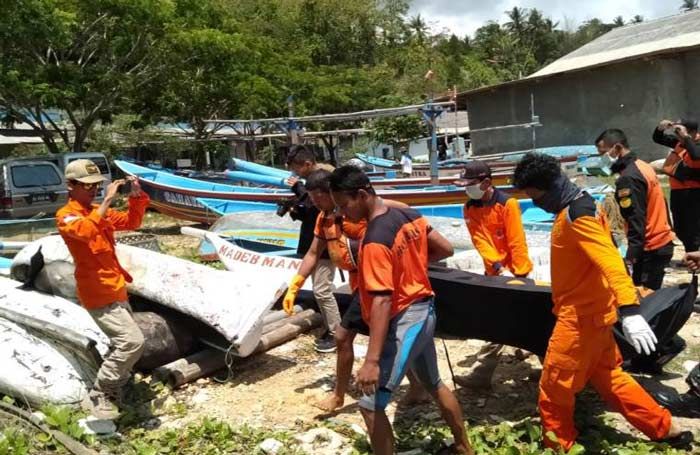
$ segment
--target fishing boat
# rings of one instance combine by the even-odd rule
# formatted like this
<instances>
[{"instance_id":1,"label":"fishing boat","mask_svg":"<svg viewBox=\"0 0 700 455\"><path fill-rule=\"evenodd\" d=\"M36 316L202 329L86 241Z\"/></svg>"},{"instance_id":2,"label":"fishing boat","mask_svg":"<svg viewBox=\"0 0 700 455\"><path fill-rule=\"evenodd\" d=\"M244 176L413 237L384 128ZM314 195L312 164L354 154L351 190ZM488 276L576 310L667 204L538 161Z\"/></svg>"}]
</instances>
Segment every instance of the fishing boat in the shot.
<instances>
[{"instance_id":1,"label":"fishing boat","mask_svg":"<svg viewBox=\"0 0 700 455\"><path fill-rule=\"evenodd\" d=\"M146 168L127 162L118 160L114 163L124 174L138 177L142 187L151 197L151 207L163 213L177 218L210 224L220 215L201 203L200 198L222 201L259 202L272 204L284 201L292 197L292 193L286 190L218 184L177 176L164 172ZM464 192L463 188L452 185L439 185L409 189L379 189L378 194L385 198L399 201L412 206L463 203L467 197Z\"/></svg>"}]
</instances>

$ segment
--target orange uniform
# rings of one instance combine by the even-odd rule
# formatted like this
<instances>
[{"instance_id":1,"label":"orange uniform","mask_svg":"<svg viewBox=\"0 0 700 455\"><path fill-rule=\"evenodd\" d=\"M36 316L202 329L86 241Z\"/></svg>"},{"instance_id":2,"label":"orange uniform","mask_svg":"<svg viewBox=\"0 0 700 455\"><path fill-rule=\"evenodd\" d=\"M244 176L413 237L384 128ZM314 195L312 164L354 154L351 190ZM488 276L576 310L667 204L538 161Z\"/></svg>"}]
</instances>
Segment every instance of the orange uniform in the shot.
<instances>
[{"instance_id":1,"label":"orange uniform","mask_svg":"<svg viewBox=\"0 0 700 455\"><path fill-rule=\"evenodd\" d=\"M428 258L428 234L431 229L426 219L413 209L401 209L389 207L387 212L374 219L368 224L366 233L361 245L359 257L359 285L362 316L366 323L370 324L371 307L374 294L389 294L393 297L390 318L394 317L413 303L434 295L427 272Z\"/></svg>"},{"instance_id":2,"label":"orange uniform","mask_svg":"<svg viewBox=\"0 0 700 455\"><path fill-rule=\"evenodd\" d=\"M634 379L621 369L622 359L613 336L612 326L617 320L617 307L639 304L633 283L626 271L623 261L613 243L604 215L599 213L594 201L589 195L583 193L557 215L552 229L551 242L551 262L553 311L557 318L544 361L540 383L539 406L544 430L555 434L560 445L567 451L575 442L577 435L573 420L575 396L589 381L607 403L625 416L627 420L651 439L661 439L669 433L671 414L655 402Z\"/></svg>"},{"instance_id":3,"label":"orange uniform","mask_svg":"<svg viewBox=\"0 0 700 455\"><path fill-rule=\"evenodd\" d=\"M72 199L56 213L57 227L75 262L75 274L78 298L85 309L97 309L118 301L127 301L126 283L132 281L130 275L122 268L117 259L115 249L114 231L135 229L140 225L149 202L149 196L144 192L138 197L130 197L128 213L109 209L103 219L97 212L97 204L88 209Z\"/></svg>"},{"instance_id":4,"label":"orange uniform","mask_svg":"<svg viewBox=\"0 0 700 455\"><path fill-rule=\"evenodd\" d=\"M364 220L356 223L348 220L338 215L322 212L318 215L314 231L314 235L320 239L326 241L326 248L330 258L334 265L340 269L349 272L351 290L354 292L357 288L357 260L359 244L366 231L367 222Z\"/></svg>"},{"instance_id":5,"label":"orange uniform","mask_svg":"<svg viewBox=\"0 0 700 455\"><path fill-rule=\"evenodd\" d=\"M532 270L533 266L528 254L528 250L521 217L521 211L517 199L509 197L500 190L495 189L490 201L484 202L470 199L463 208L463 215L474 245L483 259L487 275L497 275L501 267L508 268L515 276L527 276Z\"/></svg>"}]
</instances>

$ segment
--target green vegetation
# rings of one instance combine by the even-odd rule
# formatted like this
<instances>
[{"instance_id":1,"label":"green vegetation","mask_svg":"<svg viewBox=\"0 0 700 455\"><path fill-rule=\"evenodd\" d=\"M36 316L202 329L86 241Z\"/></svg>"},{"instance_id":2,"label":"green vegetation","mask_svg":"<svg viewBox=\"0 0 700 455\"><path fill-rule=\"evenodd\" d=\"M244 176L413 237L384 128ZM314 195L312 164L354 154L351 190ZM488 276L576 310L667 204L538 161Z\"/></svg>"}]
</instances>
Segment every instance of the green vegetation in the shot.
<instances>
[{"instance_id":1,"label":"green vegetation","mask_svg":"<svg viewBox=\"0 0 700 455\"><path fill-rule=\"evenodd\" d=\"M25 121L41 134L48 151L95 149L108 150L113 142L136 144L151 140L143 128L162 122L191 125L195 140L193 148L216 152L217 147L207 144L215 130L207 127L207 118L255 118L287 115L287 99L293 99L296 115L331 113L394 106L446 94L455 87L464 90L525 76L626 21L620 18L609 24L593 18L574 30L566 30L537 9L512 8L502 24L491 20L470 37L430 31L423 17L410 15L408 0L22 0L6 0L0 7L0 121L6 125ZM389 121L377 122L378 135L404 141L416 136L418 118L398 126Z\"/></svg>"}]
</instances>

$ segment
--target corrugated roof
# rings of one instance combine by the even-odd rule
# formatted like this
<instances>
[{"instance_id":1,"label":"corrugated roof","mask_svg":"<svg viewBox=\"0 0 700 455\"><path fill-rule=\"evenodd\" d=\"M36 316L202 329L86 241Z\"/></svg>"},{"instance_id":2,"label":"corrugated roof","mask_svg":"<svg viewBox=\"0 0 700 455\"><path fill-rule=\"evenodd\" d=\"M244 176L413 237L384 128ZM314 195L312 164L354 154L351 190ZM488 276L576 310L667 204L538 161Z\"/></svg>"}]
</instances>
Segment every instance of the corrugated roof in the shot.
<instances>
[{"instance_id":1,"label":"corrugated roof","mask_svg":"<svg viewBox=\"0 0 700 455\"><path fill-rule=\"evenodd\" d=\"M690 12L617 28L559 59L528 77L528 79L567 72L661 52L668 52L692 47L700 46L700 10L695 10Z\"/></svg>"}]
</instances>

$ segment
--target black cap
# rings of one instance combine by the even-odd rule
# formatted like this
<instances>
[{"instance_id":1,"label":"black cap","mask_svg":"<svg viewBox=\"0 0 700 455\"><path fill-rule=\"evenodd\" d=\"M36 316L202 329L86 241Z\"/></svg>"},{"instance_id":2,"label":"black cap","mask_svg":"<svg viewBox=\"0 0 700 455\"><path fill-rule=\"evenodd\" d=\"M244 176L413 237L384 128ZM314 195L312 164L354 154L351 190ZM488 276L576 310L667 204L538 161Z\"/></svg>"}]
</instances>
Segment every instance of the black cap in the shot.
<instances>
[{"instance_id":1,"label":"black cap","mask_svg":"<svg viewBox=\"0 0 700 455\"><path fill-rule=\"evenodd\" d=\"M467 163L464 167L460 177L461 180L482 179L489 177L491 177L491 169L489 165L484 161L478 160L474 160Z\"/></svg>"}]
</instances>

